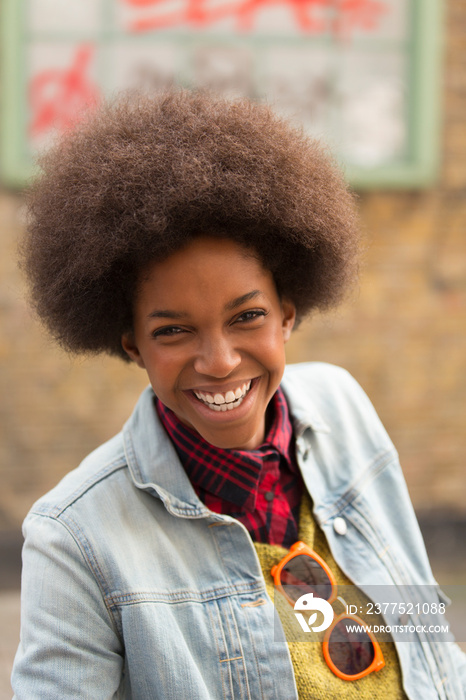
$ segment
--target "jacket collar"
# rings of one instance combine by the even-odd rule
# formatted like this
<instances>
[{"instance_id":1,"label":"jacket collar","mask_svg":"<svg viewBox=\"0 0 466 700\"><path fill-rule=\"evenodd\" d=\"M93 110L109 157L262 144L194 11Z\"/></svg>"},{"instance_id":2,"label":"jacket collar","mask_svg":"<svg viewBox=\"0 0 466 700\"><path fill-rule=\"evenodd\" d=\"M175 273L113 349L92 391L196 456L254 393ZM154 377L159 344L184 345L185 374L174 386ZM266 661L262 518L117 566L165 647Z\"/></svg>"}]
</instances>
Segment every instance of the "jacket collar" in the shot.
<instances>
[{"instance_id":1,"label":"jacket collar","mask_svg":"<svg viewBox=\"0 0 466 700\"><path fill-rule=\"evenodd\" d=\"M294 427L295 437L299 439L307 430L311 430L315 432L330 433L331 429L321 416L317 406L307 392L303 391L302 384L302 379L292 370L293 366L287 366L284 375L281 385L286 397Z\"/></svg>"},{"instance_id":2,"label":"jacket collar","mask_svg":"<svg viewBox=\"0 0 466 700\"><path fill-rule=\"evenodd\" d=\"M142 393L132 415L123 428L123 443L128 467L133 481L136 487L152 492L161 499L169 512L177 516L196 518L204 517L210 513L197 496L159 419L155 408L153 388L149 386Z\"/></svg>"}]
</instances>

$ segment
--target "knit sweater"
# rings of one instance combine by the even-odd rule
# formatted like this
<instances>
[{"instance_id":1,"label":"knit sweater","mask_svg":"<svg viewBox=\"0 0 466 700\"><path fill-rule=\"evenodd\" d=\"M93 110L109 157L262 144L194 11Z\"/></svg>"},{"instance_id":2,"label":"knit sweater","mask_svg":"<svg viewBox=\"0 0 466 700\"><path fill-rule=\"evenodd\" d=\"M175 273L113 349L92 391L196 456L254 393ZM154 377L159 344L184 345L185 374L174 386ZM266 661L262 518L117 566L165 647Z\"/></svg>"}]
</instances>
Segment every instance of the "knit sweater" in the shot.
<instances>
[{"instance_id":1,"label":"knit sweater","mask_svg":"<svg viewBox=\"0 0 466 700\"><path fill-rule=\"evenodd\" d=\"M270 597L274 600L274 595L282 598L279 605L275 602L287 638L300 700L339 700L343 697L361 700L385 697L391 700L406 700L401 681L401 673L394 642L380 642L386 666L378 672L374 672L356 681L348 681L340 679L328 668L323 656L321 643L289 641L292 636L289 632L291 618L289 614L285 616L279 611L283 609L283 597L279 590L275 592L273 580L270 571L289 551L281 547L262 543L255 543L255 545ZM306 494L302 500L300 514L299 537L324 559L334 574L338 585L348 585L352 583L339 568L330 552L325 536L316 524L312 511L310 499ZM371 615L370 625L385 624L379 616Z\"/></svg>"}]
</instances>

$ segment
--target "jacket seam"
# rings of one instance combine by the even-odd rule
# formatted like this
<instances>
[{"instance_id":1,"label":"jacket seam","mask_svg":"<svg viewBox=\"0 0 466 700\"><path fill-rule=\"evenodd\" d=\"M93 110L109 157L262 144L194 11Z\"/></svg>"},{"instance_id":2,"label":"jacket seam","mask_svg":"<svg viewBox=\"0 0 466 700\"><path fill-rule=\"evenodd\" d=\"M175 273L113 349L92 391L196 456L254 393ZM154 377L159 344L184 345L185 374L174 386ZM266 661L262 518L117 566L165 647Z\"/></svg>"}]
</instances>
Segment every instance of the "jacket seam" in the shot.
<instances>
[{"instance_id":1,"label":"jacket seam","mask_svg":"<svg viewBox=\"0 0 466 700\"><path fill-rule=\"evenodd\" d=\"M345 492L338 500L333 503L329 509L326 509L326 515L324 519L320 519L320 524L325 525L337 515L343 511L360 497L363 488L374 479L390 465L396 461L397 455L395 448L389 450L385 450L377 455L366 469L360 474L357 477Z\"/></svg>"},{"instance_id":2,"label":"jacket seam","mask_svg":"<svg viewBox=\"0 0 466 700\"><path fill-rule=\"evenodd\" d=\"M222 668L220 666L220 676L222 687L223 693L223 697L226 698L226 693L224 677ZM221 655L217 637L214 633L213 635L217 651L217 655L219 664L221 663ZM215 629L215 622L213 618L212 613L209 605L207 609L211 625L213 630Z\"/></svg>"},{"instance_id":3,"label":"jacket seam","mask_svg":"<svg viewBox=\"0 0 466 700\"><path fill-rule=\"evenodd\" d=\"M40 517L45 517L61 525L68 533L77 547L88 570L98 587L101 594L101 597L115 633L120 641L123 648L124 646L124 642L119 627L112 610L107 604L105 591L96 573L86 552L85 548L80 541L77 535L66 520L41 513L36 513ZM100 574L100 579L105 580L99 566L96 563L96 567ZM81 529L72 519L71 521L77 528L78 532L82 533ZM92 549L89 544L89 549L92 550Z\"/></svg>"},{"instance_id":4,"label":"jacket seam","mask_svg":"<svg viewBox=\"0 0 466 700\"><path fill-rule=\"evenodd\" d=\"M171 594L163 593L155 591L140 591L136 593L121 594L117 595L109 593L105 596L109 604L113 608L129 605L137 605L143 603L149 602L174 605L189 602L198 603L200 604L225 598L237 597L246 593L254 593L263 592L263 587L260 581L254 584L242 584L219 587L204 593L196 593L192 591L179 592Z\"/></svg>"},{"instance_id":5,"label":"jacket seam","mask_svg":"<svg viewBox=\"0 0 466 700\"><path fill-rule=\"evenodd\" d=\"M118 471L127 468L127 463L120 458L111 462L96 474L89 478L70 494L65 501L50 508L44 506L36 505L32 507L30 512L39 515L47 516L58 519L72 506L97 485Z\"/></svg>"},{"instance_id":6,"label":"jacket seam","mask_svg":"<svg viewBox=\"0 0 466 700\"><path fill-rule=\"evenodd\" d=\"M230 609L230 613L232 622L237 640L237 644L240 650L240 658L243 671L243 679L238 679L242 686L244 683L244 688L247 693L247 699L251 700L250 688L248 680L248 676L246 662L243 645L238 627L238 625L231 603L231 599L229 599L227 603ZM228 623L228 624L230 628L230 623Z\"/></svg>"}]
</instances>

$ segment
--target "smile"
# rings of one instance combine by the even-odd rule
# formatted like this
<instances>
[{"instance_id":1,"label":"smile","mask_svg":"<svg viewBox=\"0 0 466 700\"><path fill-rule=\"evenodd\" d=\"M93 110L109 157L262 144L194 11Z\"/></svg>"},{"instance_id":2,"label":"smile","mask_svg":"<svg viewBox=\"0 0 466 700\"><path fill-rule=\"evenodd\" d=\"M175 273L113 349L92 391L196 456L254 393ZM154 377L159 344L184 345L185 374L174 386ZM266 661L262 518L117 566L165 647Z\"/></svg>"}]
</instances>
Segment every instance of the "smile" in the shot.
<instances>
[{"instance_id":1,"label":"smile","mask_svg":"<svg viewBox=\"0 0 466 700\"><path fill-rule=\"evenodd\" d=\"M210 409L219 412L232 410L240 406L250 389L251 385L251 380L249 380L234 390L230 390L225 393L218 393L213 394L201 391L193 391L193 392L197 399Z\"/></svg>"}]
</instances>

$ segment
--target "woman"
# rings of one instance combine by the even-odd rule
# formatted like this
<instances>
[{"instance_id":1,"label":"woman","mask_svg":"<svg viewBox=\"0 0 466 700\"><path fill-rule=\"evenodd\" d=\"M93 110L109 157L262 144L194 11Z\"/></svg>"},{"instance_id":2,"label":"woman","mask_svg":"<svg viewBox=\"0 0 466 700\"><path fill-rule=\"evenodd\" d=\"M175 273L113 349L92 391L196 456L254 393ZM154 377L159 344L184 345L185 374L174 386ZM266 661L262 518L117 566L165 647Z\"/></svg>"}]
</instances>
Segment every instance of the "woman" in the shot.
<instances>
[{"instance_id":1,"label":"woman","mask_svg":"<svg viewBox=\"0 0 466 700\"><path fill-rule=\"evenodd\" d=\"M151 99L123 100L101 109L59 143L43 161L44 172L32 192L30 225L22 253L35 307L61 345L74 352L106 352L137 363L151 381L122 432L91 455L33 507L25 522L22 634L12 679L16 698L195 698L201 700L224 698L462 698L465 662L457 647L417 635L411 643L365 639L329 645L296 642L289 630L295 611L315 598L333 604L339 586L355 584L363 597L376 584L403 592L403 586L435 585L392 444L360 387L340 368L314 363L285 368L284 344L303 315L338 303L356 274L358 235L353 203L338 172L319 146L263 108L245 101L230 102L176 90ZM272 567L279 598L292 618L274 618ZM330 594L321 596L308 579L312 570L328 582ZM307 595L287 599L288 582ZM305 541L305 549L291 550L296 541Z\"/></svg>"}]
</instances>

